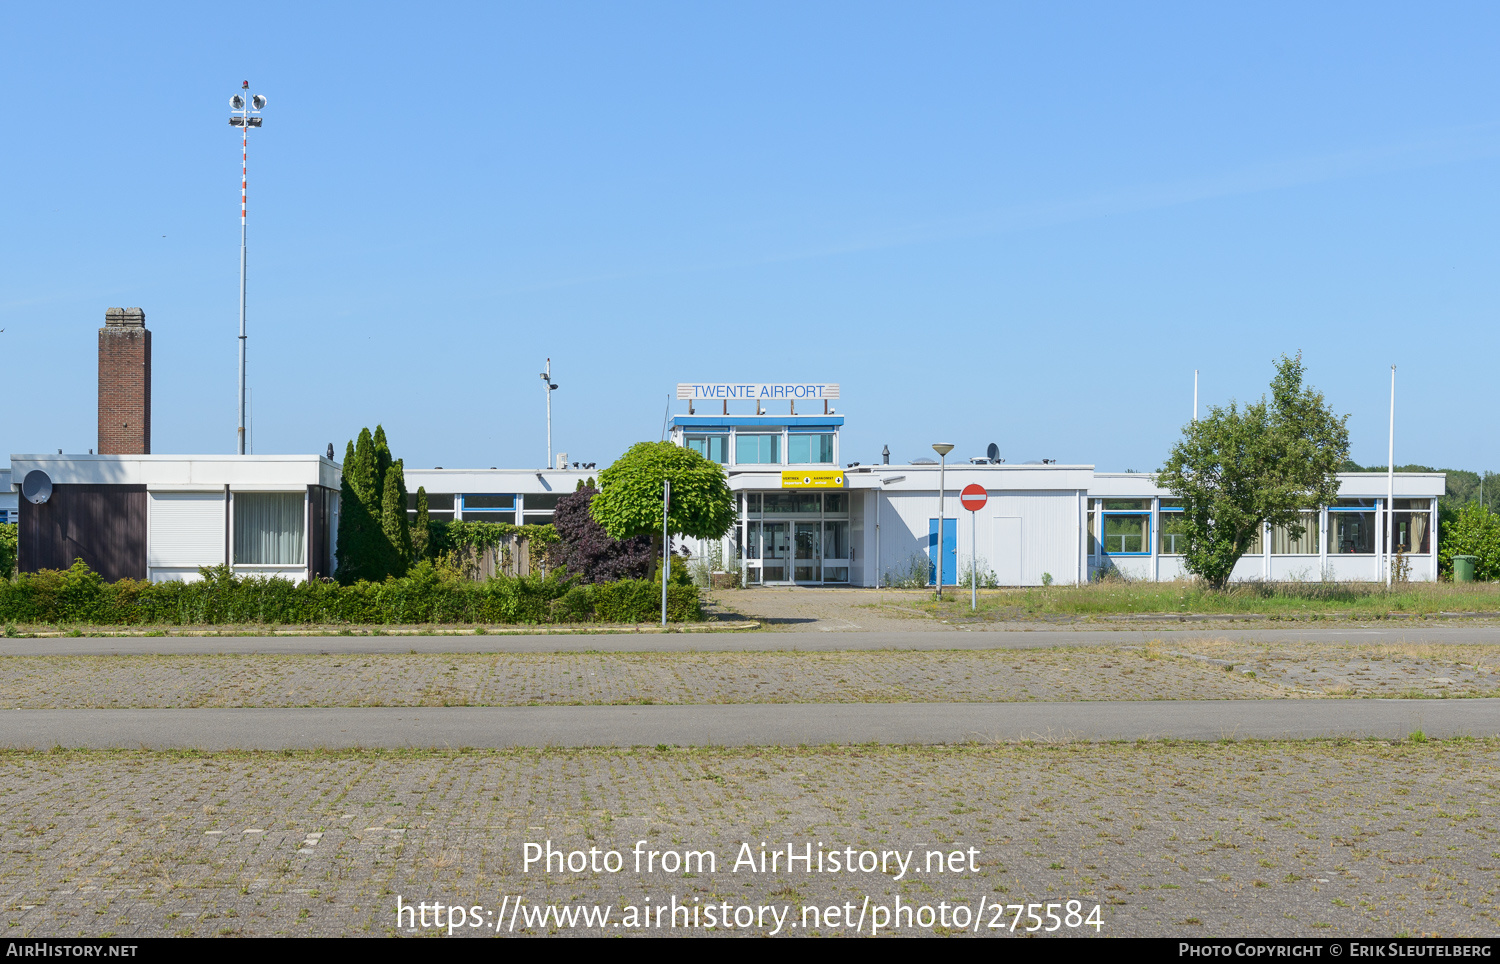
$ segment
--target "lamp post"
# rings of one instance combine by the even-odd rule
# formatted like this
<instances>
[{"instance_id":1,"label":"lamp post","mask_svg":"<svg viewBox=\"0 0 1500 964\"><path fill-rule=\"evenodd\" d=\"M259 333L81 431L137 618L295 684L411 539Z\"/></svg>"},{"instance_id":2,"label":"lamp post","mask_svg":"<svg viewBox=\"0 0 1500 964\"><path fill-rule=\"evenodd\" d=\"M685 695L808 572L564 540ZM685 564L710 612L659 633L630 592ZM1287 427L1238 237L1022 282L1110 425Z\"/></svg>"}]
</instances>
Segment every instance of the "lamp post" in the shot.
<instances>
[{"instance_id":1,"label":"lamp post","mask_svg":"<svg viewBox=\"0 0 1500 964\"><path fill-rule=\"evenodd\" d=\"M946 456L955 446L951 443L933 443L932 448L940 455L939 504L938 531L938 555L936 569L936 583L937 599L942 600L943 574L944 534L945 515L944 517L945 469Z\"/></svg>"},{"instance_id":2,"label":"lamp post","mask_svg":"<svg viewBox=\"0 0 1500 964\"><path fill-rule=\"evenodd\" d=\"M248 129L262 127L260 112L266 104L266 98L260 94L250 95L248 81L244 81L240 92L231 97L232 112L228 124L242 129L241 237L239 298L238 405L238 454L246 455L246 264L246 216Z\"/></svg>"},{"instance_id":3,"label":"lamp post","mask_svg":"<svg viewBox=\"0 0 1500 964\"><path fill-rule=\"evenodd\" d=\"M546 368L540 375L546 386L547 450L548 454L546 467L551 470L553 457L552 446L551 392L560 387L551 381L550 372L550 356L546 361Z\"/></svg>"}]
</instances>

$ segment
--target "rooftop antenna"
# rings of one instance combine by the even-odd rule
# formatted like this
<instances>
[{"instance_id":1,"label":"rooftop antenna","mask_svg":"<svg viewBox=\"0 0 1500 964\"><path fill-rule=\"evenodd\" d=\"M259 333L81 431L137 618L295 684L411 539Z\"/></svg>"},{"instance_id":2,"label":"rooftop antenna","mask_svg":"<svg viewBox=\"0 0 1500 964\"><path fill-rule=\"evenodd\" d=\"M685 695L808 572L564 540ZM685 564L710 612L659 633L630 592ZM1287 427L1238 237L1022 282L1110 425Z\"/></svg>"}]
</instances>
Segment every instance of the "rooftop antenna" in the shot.
<instances>
[{"instance_id":1,"label":"rooftop antenna","mask_svg":"<svg viewBox=\"0 0 1500 964\"><path fill-rule=\"evenodd\" d=\"M262 127L261 112L266 104L266 98L260 94L250 95L248 81L243 81L241 91L232 96L230 102L233 113L229 119L230 125L242 129L241 233L239 301L239 334L238 455L246 454L247 433L246 420L246 218L248 129Z\"/></svg>"},{"instance_id":2,"label":"rooftop antenna","mask_svg":"<svg viewBox=\"0 0 1500 964\"><path fill-rule=\"evenodd\" d=\"M665 441L668 420L670 415L671 397L670 392L667 397L667 402L664 412L664 416L661 434L661 441Z\"/></svg>"}]
</instances>

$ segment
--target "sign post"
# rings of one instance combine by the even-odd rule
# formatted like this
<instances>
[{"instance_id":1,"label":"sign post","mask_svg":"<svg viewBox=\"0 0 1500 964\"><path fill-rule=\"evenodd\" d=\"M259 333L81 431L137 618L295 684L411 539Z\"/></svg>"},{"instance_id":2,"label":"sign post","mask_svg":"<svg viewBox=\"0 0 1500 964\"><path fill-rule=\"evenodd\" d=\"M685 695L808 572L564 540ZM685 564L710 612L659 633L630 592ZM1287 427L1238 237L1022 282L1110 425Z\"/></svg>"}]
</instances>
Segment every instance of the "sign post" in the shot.
<instances>
[{"instance_id":1,"label":"sign post","mask_svg":"<svg viewBox=\"0 0 1500 964\"><path fill-rule=\"evenodd\" d=\"M984 487L976 483L966 486L961 493L961 505L971 512L971 610L977 611L977 512L986 505L988 496Z\"/></svg>"},{"instance_id":2,"label":"sign post","mask_svg":"<svg viewBox=\"0 0 1500 964\"><path fill-rule=\"evenodd\" d=\"M668 584L671 566L670 543L668 528L668 509L670 501L670 481L664 479L663 498L663 537L661 619L661 624L664 629L667 625L668 593Z\"/></svg>"}]
</instances>

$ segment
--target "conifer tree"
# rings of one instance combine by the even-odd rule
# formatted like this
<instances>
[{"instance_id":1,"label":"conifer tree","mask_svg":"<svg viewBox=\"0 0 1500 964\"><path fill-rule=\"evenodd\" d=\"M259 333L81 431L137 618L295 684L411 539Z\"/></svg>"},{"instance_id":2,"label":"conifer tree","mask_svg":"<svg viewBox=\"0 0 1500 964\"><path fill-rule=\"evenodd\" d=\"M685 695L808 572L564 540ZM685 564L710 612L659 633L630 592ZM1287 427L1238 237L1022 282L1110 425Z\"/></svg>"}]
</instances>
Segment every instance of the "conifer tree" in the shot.
<instances>
[{"instance_id":1,"label":"conifer tree","mask_svg":"<svg viewBox=\"0 0 1500 964\"><path fill-rule=\"evenodd\" d=\"M384 541L379 526L379 517L370 511L374 489L374 456L372 439L367 428L360 432L357 445L353 440L347 445L342 474L339 527L336 552L338 564L337 577L341 583L350 584L360 579L384 579L378 571L381 567L381 556L378 552L379 544Z\"/></svg>"},{"instance_id":2,"label":"conifer tree","mask_svg":"<svg viewBox=\"0 0 1500 964\"><path fill-rule=\"evenodd\" d=\"M416 518L411 534L413 549L413 562L429 560L431 556L429 549L430 539L430 526L429 505L425 487L419 487L416 499Z\"/></svg>"},{"instance_id":3,"label":"conifer tree","mask_svg":"<svg viewBox=\"0 0 1500 964\"><path fill-rule=\"evenodd\" d=\"M396 577L404 576L410 564L412 555L412 541L407 515L407 494L405 489L403 463L398 460L391 463L386 473L381 520L383 533L387 544L387 572Z\"/></svg>"},{"instance_id":4,"label":"conifer tree","mask_svg":"<svg viewBox=\"0 0 1500 964\"><path fill-rule=\"evenodd\" d=\"M368 428L361 429L357 442L349 443L346 452L341 489L339 533L337 543L338 579L347 585L358 580L382 581L388 577L404 575L412 558L412 540L406 514L407 500L402 463L393 461L383 427L378 426L373 435Z\"/></svg>"}]
</instances>

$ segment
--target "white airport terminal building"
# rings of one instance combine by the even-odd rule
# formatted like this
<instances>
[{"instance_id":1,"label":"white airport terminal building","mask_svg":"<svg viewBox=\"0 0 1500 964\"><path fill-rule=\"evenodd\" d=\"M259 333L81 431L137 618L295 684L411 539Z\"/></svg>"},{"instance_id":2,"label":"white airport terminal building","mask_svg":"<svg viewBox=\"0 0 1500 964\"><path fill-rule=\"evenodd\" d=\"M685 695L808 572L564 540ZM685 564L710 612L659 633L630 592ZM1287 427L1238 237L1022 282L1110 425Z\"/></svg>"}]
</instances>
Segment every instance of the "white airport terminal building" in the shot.
<instances>
[{"instance_id":1,"label":"white airport terminal building","mask_svg":"<svg viewBox=\"0 0 1500 964\"><path fill-rule=\"evenodd\" d=\"M670 417L670 439L723 466L739 510L733 530L718 542L686 541L693 555L749 585L866 586L931 583L937 573L940 524L944 584L966 583L972 566L986 583L1003 586L1082 583L1112 570L1132 580L1170 581L1183 577L1178 504L1149 474L1096 472L1092 465L1007 464L993 455L870 465L843 460L837 384L683 384L677 390L688 411ZM6 520L19 522L20 569L63 568L78 556L109 578L193 579L200 566L226 565L243 574L274 574L301 580L334 572L341 465L326 456L151 456L148 435L144 452L96 455L12 455L0 502ZM1234 570L1237 580L1382 580L1398 553L1412 581L1437 579L1437 502L1446 482L1442 473L1397 473L1391 500L1384 473L1341 475L1338 501L1305 514L1300 538L1269 526ZM549 523L558 500L598 473L597 466L574 464L541 469L404 469L409 493L425 487L432 520ZM983 490L983 507L970 512L959 499L969 486ZM40 502L26 496L27 485L47 496ZM1388 516L1394 538L1384 541Z\"/></svg>"},{"instance_id":2,"label":"white airport terminal building","mask_svg":"<svg viewBox=\"0 0 1500 964\"><path fill-rule=\"evenodd\" d=\"M743 585L878 586L936 576L940 476L943 494L943 582L963 582L976 561L980 577L1000 586L1076 584L1113 570L1128 579L1166 581L1184 578L1176 502L1148 473L1097 473L1092 465L1008 464L982 457L899 465L843 462L837 384L681 384L677 393L689 412L670 417L670 439L723 466L739 508L734 530L718 543L686 540L694 555L726 571L737 571ZM1305 515L1303 536L1293 541L1284 530L1268 528L1233 572L1236 580L1383 580L1386 561L1399 552L1413 581L1437 579L1437 502L1446 482L1442 473L1397 473L1389 509L1385 474L1343 474L1338 502ZM434 518L487 519L517 523L548 522L557 500L596 470L560 467L554 470L405 470L409 491L425 486ZM972 513L961 506L960 493L974 484L988 495L983 508ZM1392 512L1393 546L1383 543L1387 510Z\"/></svg>"}]
</instances>

